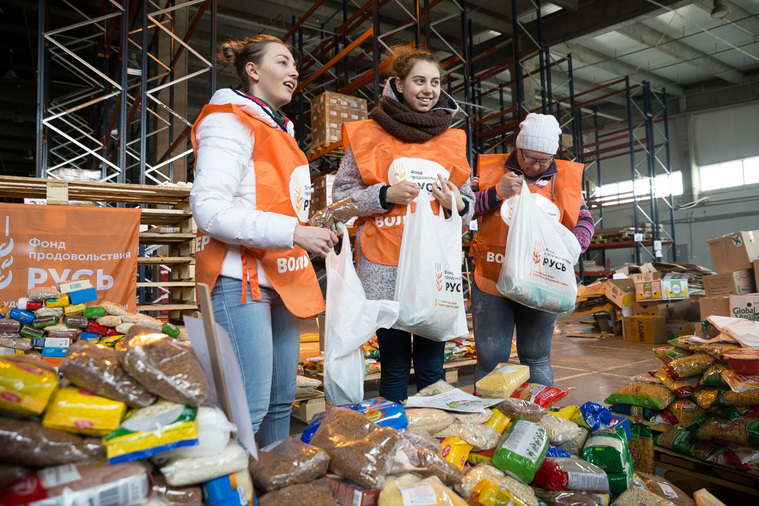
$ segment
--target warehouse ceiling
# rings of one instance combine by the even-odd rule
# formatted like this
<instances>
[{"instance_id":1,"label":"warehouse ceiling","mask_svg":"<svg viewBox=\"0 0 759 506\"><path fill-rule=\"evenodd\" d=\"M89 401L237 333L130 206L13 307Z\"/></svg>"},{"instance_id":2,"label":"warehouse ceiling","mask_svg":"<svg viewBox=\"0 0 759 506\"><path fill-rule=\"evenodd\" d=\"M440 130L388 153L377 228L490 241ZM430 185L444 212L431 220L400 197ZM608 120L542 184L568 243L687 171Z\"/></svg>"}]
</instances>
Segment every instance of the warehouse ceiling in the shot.
<instances>
[{"instance_id":1,"label":"warehouse ceiling","mask_svg":"<svg viewBox=\"0 0 759 506\"><path fill-rule=\"evenodd\" d=\"M475 74L513 59L515 41L521 53L537 47L540 41L548 47L554 64L550 74L553 94L568 96L569 54L575 95L608 85L608 89L621 89L620 79L628 75L632 84L647 81L655 88L665 88L673 106L671 113L689 112L759 99L759 0L562 0L546 1L516 0L516 5L504 0L430 0L429 34L421 22L420 35L442 61L447 59L450 82L460 102L465 98L460 86L465 69L460 56L464 51L464 9L473 46L471 52ZM0 8L0 23L4 41L0 50L0 175L35 175L37 29L37 4L35 0L5 0ZM311 54L323 38L331 38L340 25L364 5L362 1L248 0L218 0L217 40L266 32L281 37L318 2L319 6L303 21L302 38L304 78L324 64L334 53L315 59ZM380 0L380 34L382 46L412 42L416 37L413 0ZM54 26L68 26L96 14L108 0L48 0L48 16ZM511 101L511 70L504 68L480 82L483 91L503 88L508 105ZM191 42L198 52L209 52L211 36L207 27L200 25ZM371 44L366 42L359 47L368 57L361 59L351 53L353 72L371 69ZM347 35L350 43L370 27L367 19ZM491 109L499 108L498 93L487 95L482 106ZM608 114L623 106L619 98L608 100ZM190 95L208 98L206 88L192 89ZM522 63L527 72L538 66L536 61ZM517 14L518 37L514 37L513 11ZM287 41L297 46L302 45L297 35ZM370 98L373 92L370 86L360 90ZM318 87L309 88L307 98L320 91ZM324 75L328 81L333 68ZM527 81L538 79L536 72Z\"/></svg>"}]
</instances>

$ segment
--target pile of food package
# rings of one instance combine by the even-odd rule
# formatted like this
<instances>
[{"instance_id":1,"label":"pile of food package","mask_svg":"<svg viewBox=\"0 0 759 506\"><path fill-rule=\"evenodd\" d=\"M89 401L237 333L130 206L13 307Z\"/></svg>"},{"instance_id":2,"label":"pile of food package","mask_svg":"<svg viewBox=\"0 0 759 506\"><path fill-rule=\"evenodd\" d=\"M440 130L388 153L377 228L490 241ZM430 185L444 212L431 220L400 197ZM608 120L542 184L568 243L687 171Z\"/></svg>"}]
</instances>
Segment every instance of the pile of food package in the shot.
<instances>
[{"instance_id":1,"label":"pile of food package","mask_svg":"<svg viewBox=\"0 0 759 506\"><path fill-rule=\"evenodd\" d=\"M667 345L654 348L653 352L661 361L661 366L656 370L631 378L631 382L610 395L605 401L613 412L622 414L654 431L647 436L655 444L697 459L729 467L742 472L759 475L759 372L759 349L745 348L738 343L722 342L691 336L672 339ZM653 457L653 448L641 457L646 461Z\"/></svg>"}]
</instances>

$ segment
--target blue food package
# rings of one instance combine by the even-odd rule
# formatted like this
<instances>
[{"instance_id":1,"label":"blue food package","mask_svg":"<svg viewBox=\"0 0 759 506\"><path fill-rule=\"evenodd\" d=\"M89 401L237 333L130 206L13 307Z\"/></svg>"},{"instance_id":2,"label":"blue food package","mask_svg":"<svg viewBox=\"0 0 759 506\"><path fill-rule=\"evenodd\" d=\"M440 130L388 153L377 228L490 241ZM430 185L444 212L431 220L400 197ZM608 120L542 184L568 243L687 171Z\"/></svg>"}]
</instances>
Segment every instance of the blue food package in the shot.
<instances>
[{"instance_id":1,"label":"blue food package","mask_svg":"<svg viewBox=\"0 0 759 506\"><path fill-rule=\"evenodd\" d=\"M248 503L245 497L244 489L235 482L235 475L231 474L216 478L203 484L205 501L208 506L247 506Z\"/></svg>"},{"instance_id":2,"label":"blue food package","mask_svg":"<svg viewBox=\"0 0 759 506\"><path fill-rule=\"evenodd\" d=\"M617 404L609 407L612 412L646 420L650 420L661 412L661 410L656 410L641 406Z\"/></svg>"},{"instance_id":3,"label":"blue food package","mask_svg":"<svg viewBox=\"0 0 759 506\"><path fill-rule=\"evenodd\" d=\"M630 422L629 418L623 416L617 415L613 415L611 423L609 424L609 428L614 429L621 427L623 428L628 441L632 438L632 434Z\"/></svg>"},{"instance_id":4,"label":"blue food package","mask_svg":"<svg viewBox=\"0 0 759 506\"><path fill-rule=\"evenodd\" d=\"M599 404L589 401L582 405L580 408L584 421L591 430L595 430L601 428L608 428L613 416L610 410Z\"/></svg>"},{"instance_id":5,"label":"blue food package","mask_svg":"<svg viewBox=\"0 0 759 506\"><path fill-rule=\"evenodd\" d=\"M401 405L385 399L381 397L367 400L355 404L351 409L360 412L377 425L381 427L389 427L397 429L403 429L407 427L408 423L404 407Z\"/></svg>"},{"instance_id":6,"label":"blue food package","mask_svg":"<svg viewBox=\"0 0 759 506\"><path fill-rule=\"evenodd\" d=\"M570 458L571 454L563 449L550 445L549 445L546 457L555 458Z\"/></svg>"}]
</instances>

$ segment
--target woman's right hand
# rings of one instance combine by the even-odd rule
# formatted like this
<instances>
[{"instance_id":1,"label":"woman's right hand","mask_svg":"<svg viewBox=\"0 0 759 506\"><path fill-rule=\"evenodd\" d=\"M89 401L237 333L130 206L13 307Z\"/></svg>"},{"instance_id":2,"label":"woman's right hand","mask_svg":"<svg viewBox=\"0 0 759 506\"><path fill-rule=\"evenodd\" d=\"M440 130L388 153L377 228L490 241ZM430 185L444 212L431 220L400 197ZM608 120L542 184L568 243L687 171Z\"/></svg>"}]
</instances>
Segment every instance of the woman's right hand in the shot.
<instances>
[{"instance_id":1,"label":"woman's right hand","mask_svg":"<svg viewBox=\"0 0 759 506\"><path fill-rule=\"evenodd\" d=\"M304 226L297 223L293 236L293 243L301 247L310 253L316 254L323 258L327 257L330 251L338 243L338 238L336 234L330 230L322 228L309 226Z\"/></svg>"},{"instance_id":2,"label":"woman's right hand","mask_svg":"<svg viewBox=\"0 0 759 506\"><path fill-rule=\"evenodd\" d=\"M409 204L418 196L420 189L418 185L408 180L404 180L390 186L387 190L385 197L386 202L394 204L401 204L405 205Z\"/></svg>"},{"instance_id":3,"label":"woman's right hand","mask_svg":"<svg viewBox=\"0 0 759 506\"><path fill-rule=\"evenodd\" d=\"M508 199L518 194L521 188L523 180L519 175L512 171L507 171L498 183L497 188L498 194L504 199Z\"/></svg>"}]
</instances>

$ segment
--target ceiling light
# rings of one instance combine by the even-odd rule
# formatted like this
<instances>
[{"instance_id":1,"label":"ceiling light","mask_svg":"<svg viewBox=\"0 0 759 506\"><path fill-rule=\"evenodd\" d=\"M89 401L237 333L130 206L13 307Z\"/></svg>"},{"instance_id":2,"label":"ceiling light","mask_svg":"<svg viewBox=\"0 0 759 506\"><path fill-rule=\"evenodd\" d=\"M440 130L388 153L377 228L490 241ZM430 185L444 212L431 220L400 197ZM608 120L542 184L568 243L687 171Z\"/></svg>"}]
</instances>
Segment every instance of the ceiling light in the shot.
<instances>
[{"instance_id":1,"label":"ceiling light","mask_svg":"<svg viewBox=\"0 0 759 506\"><path fill-rule=\"evenodd\" d=\"M730 9L725 4L725 0L714 0L714 6L709 16L714 19L722 19L730 13Z\"/></svg>"}]
</instances>

